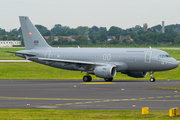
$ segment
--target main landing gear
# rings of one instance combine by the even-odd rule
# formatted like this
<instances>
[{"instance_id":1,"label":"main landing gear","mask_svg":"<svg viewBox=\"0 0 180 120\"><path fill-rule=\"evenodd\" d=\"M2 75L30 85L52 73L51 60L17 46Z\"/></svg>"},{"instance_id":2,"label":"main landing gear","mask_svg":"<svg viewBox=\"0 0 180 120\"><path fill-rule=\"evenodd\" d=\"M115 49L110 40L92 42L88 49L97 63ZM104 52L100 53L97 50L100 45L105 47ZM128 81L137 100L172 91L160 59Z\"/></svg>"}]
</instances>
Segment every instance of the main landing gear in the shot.
<instances>
[{"instance_id":1,"label":"main landing gear","mask_svg":"<svg viewBox=\"0 0 180 120\"><path fill-rule=\"evenodd\" d=\"M149 71L150 75L150 78L151 76L150 81L151 82L155 82L155 77L154 79L153 74L154 72L152 70L150 73Z\"/></svg>"},{"instance_id":2,"label":"main landing gear","mask_svg":"<svg viewBox=\"0 0 180 120\"><path fill-rule=\"evenodd\" d=\"M86 82L91 82L92 78L93 77L89 76L88 72L87 75L83 77L83 81Z\"/></svg>"},{"instance_id":3,"label":"main landing gear","mask_svg":"<svg viewBox=\"0 0 180 120\"><path fill-rule=\"evenodd\" d=\"M84 76L83 79L84 82L91 82L92 78L91 76Z\"/></svg>"}]
</instances>

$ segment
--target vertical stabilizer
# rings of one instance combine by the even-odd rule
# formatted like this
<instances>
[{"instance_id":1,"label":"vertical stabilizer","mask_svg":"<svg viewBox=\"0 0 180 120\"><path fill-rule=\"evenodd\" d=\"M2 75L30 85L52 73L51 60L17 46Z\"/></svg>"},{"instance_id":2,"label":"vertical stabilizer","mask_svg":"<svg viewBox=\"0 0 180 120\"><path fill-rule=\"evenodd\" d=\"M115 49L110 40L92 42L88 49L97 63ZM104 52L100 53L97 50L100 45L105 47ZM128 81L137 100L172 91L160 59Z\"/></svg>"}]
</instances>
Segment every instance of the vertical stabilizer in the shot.
<instances>
[{"instance_id":1,"label":"vertical stabilizer","mask_svg":"<svg viewBox=\"0 0 180 120\"><path fill-rule=\"evenodd\" d=\"M51 46L49 46L40 33L37 29L32 23L27 16L19 16L21 27L22 32L25 46L26 50L29 50L35 48L51 48Z\"/></svg>"}]
</instances>

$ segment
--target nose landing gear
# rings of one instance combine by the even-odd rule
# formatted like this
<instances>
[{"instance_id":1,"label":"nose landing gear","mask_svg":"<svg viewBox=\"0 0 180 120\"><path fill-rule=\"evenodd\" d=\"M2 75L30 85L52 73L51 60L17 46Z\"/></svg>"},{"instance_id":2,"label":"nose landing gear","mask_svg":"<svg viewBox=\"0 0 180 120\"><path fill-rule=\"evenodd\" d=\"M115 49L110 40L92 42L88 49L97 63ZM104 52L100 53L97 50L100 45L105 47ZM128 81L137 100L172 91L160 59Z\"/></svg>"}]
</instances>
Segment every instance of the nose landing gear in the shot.
<instances>
[{"instance_id":1,"label":"nose landing gear","mask_svg":"<svg viewBox=\"0 0 180 120\"><path fill-rule=\"evenodd\" d=\"M150 72L149 72L151 77L150 80L150 82L155 82L155 78L153 77L153 73L155 72L152 71Z\"/></svg>"}]
</instances>

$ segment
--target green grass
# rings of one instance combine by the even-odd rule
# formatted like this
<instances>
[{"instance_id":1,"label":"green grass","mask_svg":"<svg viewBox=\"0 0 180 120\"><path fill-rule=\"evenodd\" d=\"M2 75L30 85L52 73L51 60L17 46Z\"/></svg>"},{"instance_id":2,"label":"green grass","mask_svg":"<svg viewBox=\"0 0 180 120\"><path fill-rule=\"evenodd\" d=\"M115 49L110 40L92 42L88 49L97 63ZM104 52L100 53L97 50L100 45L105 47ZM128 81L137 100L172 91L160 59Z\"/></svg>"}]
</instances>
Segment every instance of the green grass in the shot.
<instances>
[{"instance_id":1,"label":"green grass","mask_svg":"<svg viewBox=\"0 0 180 120\"><path fill-rule=\"evenodd\" d=\"M0 109L0 118L3 119L13 119L24 120L28 119L49 120L108 120L106 119L113 120L156 120L168 120L166 119L179 120L180 118L180 116L173 117L169 117L168 109L167 111L160 111L150 110L150 114L148 115L143 115L141 114L141 110L62 110L44 109Z\"/></svg>"},{"instance_id":2,"label":"green grass","mask_svg":"<svg viewBox=\"0 0 180 120\"><path fill-rule=\"evenodd\" d=\"M21 50L25 50L25 48L24 47L21 47L17 48L0 48L0 59L23 59L19 57L12 53L6 53L2 51L10 51L15 52Z\"/></svg>"},{"instance_id":3,"label":"green grass","mask_svg":"<svg viewBox=\"0 0 180 120\"><path fill-rule=\"evenodd\" d=\"M82 79L83 76L87 74L85 72L81 73L80 71L72 71L55 68L47 66L33 62L24 63L20 63L12 62L13 63L5 62L1 62L0 65L0 79ZM154 74L154 78L155 76L156 80L180 80L180 76L179 75L180 71L180 67L177 68L169 71L159 72L155 72ZM116 75L115 80L149 80L150 77L149 74L144 78L135 78L129 77L126 75L118 72ZM92 79L101 79L103 78L98 78L94 75L92 75Z\"/></svg>"},{"instance_id":4,"label":"green grass","mask_svg":"<svg viewBox=\"0 0 180 120\"><path fill-rule=\"evenodd\" d=\"M153 89L161 89L174 90L180 90L180 86L178 87L157 87Z\"/></svg>"},{"instance_id":5,"label":"green grass","mask_svg":"<svg viewBox=\"0 0 180 120\"><path fill-rule=\"evenodd\" d=\"M180 50L178 49L160 49L164 51L165 51L172 57L178 60L180 60Z\"/></svg>"}]
</instances>

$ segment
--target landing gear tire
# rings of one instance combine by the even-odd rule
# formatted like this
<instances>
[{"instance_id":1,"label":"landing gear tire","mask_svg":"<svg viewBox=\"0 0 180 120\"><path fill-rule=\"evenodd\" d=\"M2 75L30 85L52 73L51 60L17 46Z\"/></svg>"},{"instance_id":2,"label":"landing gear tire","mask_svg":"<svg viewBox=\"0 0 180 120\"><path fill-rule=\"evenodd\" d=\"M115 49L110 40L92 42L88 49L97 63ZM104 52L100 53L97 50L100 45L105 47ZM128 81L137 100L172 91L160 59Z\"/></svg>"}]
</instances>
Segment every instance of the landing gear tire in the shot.
<instances>
[{"instance_id":1,"label":"landing gear tire","mask_svg":"<svg viewBox=\"0 0 180 120\"><path fill-rule=\"evenodd\" d=\"M83 79L84 82L91 82L92 78L91 76L84 76Z\"/></svg>"},{"instance_id":2,"label":"landing gear tire","mask_svg":"<svg viewBox=\"0 0 180 120\"><path fill-rule=\"evenodd\" d=\"M113 78L105 78L103 79L107 82L109 82L113 81Z\"/></svg>"},{"instance_id":3,"label":"landing gear tire","mask_svg":"<svg viewBox=\"0 0 180 120\"><path fill-rule=\"evenodd\" d=\"M155 78L153 77L153 73L155 72L152 71L150 72L149 72L151 77L150 80L150 82L155 82Z\"/></svg>"},{"instance_id":4,"label":"landing gear tire","mask_svg":"<svg viewBox=\"0 0 180 120\"><path fill-rule=\"evenodd\" d=\"M150 78L150 82L155 82L155 78Z\"/></svg>"}]
</instances>

